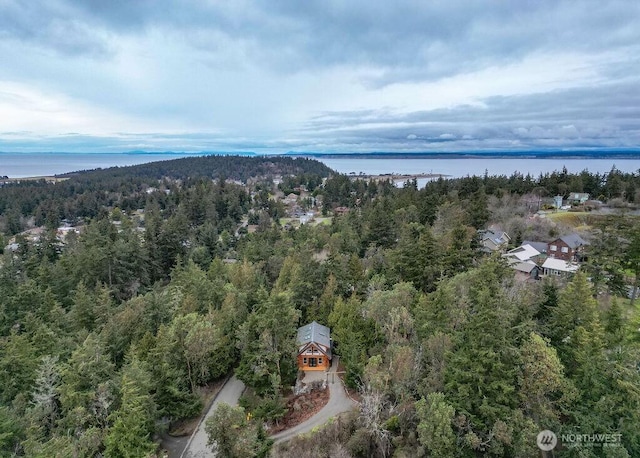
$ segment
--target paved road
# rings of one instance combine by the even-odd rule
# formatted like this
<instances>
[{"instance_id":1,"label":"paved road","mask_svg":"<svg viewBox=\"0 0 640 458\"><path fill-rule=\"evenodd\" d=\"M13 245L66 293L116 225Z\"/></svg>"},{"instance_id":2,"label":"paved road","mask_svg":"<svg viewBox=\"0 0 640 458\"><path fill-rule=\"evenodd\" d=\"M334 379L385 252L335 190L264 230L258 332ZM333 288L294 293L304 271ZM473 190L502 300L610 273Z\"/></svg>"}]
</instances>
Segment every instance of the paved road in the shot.
<instances>
[{"instance_id":1,"label":"paved road","mask_svg":"<svg viewBox=\"0 0 640 458\"><path fill-rule=\"evenodd\" d=\"M275 441L275 443L283 442L289 440L298 435L309 432L315 428L324 424L331 418L355 408L357 404L348 397L339 376L331 373L336 371L337 363L337 357L335 360L331 371L328 375L330 394L330 398L327 404L315 415L304 422L294 427L271 436Z\"/></svg>"},{"instance_id":2,"label":"paved road","mask_svg":"<svg viewBox=\"0 0 640 458\"><path fill-rule=\"evenodd\" d=\"M226 403L233 406L237 405L239 399L245 388L244 384L233 375L223 387L216 397L209 410L199 424L182 454L180 458L206 458L215 457L215 454L207 444L208 437L205 431L205 425L206 421L213 413L219 403Z\"/></svg>"}]
</instances>

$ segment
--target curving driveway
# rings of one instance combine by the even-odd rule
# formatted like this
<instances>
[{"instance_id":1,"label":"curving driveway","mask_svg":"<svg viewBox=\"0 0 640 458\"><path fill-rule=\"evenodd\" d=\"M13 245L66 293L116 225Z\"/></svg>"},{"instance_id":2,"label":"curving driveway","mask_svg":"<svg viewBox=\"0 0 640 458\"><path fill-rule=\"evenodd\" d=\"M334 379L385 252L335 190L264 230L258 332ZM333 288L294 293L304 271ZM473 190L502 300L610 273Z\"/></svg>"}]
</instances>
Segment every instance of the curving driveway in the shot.
<instances>
[{"instance_id":1,"label":"curving driveway","mask_svg":"<svg viewBox=\"0 0 640 458\"><path fill-rule=\"evenodd\" d=\"M315 415L298 425L271 436L275 443L283 442L289 440L298 435L310 432L315 428L323 425L330 419L340 414L351 410L357 406L357 403L348 397L341 380L335 373L338 365L338 358L335 357L330 371L328 374L328 384L330 392L330 398L327 404L319 411Z\"/></svg>"},{"instance_id":2,"label":"curving driveway","mask_svg":"<svg viewBox=\"0 0 640 458\"><path fill-rule=\"evenodd\" d=\"M340 377L335 374L338 363L338 357L335 357L330 371L327 375L330 397L327 404L313 416L302 423L294 427L271 436L275 443L287 441L298 435L310 432L315 428L323 425L331 418L355 408L358 404L348 397ZM208 437L205 431L206 420L212 415L219 403L223 402L233 406L237 405L239 399L246 386L233 375L225 384L214 400L205 416L201 420L179 458L212 458L216 455L207 444Z\"/></svg>"},{"instance_id":3,"label":"curving driveway","mask_svg":"<svg viewBox=\"0 0 640 458\"><path fill-rule=\"evenodd\" d=\"M212 415L219 403L226 403L233 406L237 405L238 401L244 390L245 386L243 382L237 379L234 375L227 381L214 400L206 414L201 420L182 453L180 458L206 458L215 457L215 454L207 444L208 440L208 436L205 430L206 420Z\"/></svg>"}]
</instances>

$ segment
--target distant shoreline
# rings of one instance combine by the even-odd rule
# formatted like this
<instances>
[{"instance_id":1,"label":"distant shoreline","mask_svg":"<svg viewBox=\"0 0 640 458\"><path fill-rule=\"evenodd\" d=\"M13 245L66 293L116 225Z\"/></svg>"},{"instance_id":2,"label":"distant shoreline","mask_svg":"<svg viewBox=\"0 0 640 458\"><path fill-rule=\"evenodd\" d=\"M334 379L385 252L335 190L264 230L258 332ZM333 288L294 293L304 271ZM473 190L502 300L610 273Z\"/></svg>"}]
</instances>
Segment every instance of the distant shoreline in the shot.
<instances>
[{"instance_id":1,"label":"distant shoreline","mask_svg":"<svg viewBox=\"0 0 640 458\"><path fill-rule=\"evenodd\" d=\"M54 176L50 175L48 176L36 176L16 177L12 177L0 178L0 182L8 183L12 183L24 181L36 181L43 180L49 182L59 182L64 181L70 178L65 176L60 175Z\"/></svg>"},{"instance_id":2,"label":"distant shoreline","mask_svg":"<svg viewBox=\"0 0 640 458\"><path fill-rule=\"evenodd\" d=\"M423 175L417 179L432 179L473 175L510 175L515 172L536 175L566 169L574 174L583 170L607 174L614 168L632 173L640 170L640 151L622 150L601 151L577 151L564 152L556 151L481 152L459 153L402 153L382 152L360 153L332 153L312 152L260 155L251 156L255 158L285 157L320 161L337 172L357 178L366 175L377 176L394 174L403 176ZM51 182L70 177L83 171L124 167L197 157L215 157L216 155L194 153L182 156L177 153L137 154L131 151L126 153L0 153L0 176L9 176L5 181L12 182L24 180L45 180ZM244 154L227 154L227 156L248 156Z\"/></svg>"},{"instance_id":3,"label":"distant shoreline","mask_svg":"<svg viewBox=\"0 0 640 458\"><path fill-rule=\"evenodd\" d=\"M591 151L578 150L574 151L501 151L449 152L420 152L412 153L390 152L350 153L338 153L304 152L300 153L290 152L284 155L295 157L349 159L484 159L582 159L640 159L640 150L633 150Z\"/></svg>"},{"instance_id":4,"label":"distant shoreline","mask_svg":"<svg viewBox=\"0 0 640 458\"><path fill-rule=\"evenodd\" d=\"M452 177L449 175L437 173L425 173L407 174L393 173L371 174L366 174L362 173L358 174L352 172L345 175L352 179L378 180L379 181L384 180L401 181L405 181L417 179L426 179L447 178Z\"/></svg>"}]
</instances>

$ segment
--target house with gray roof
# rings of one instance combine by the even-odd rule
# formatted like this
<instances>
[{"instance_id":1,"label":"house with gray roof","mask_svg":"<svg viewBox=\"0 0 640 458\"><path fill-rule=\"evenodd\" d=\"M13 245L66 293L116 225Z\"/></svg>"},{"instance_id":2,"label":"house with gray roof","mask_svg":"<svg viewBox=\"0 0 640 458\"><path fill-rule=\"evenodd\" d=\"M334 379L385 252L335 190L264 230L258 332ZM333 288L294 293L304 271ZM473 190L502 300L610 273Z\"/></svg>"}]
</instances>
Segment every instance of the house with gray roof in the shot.
<instances>
[{"instance_id":1,"label":"house with gray roof","mask_svg":"<svg viewBox=\"0 0 640 458\"><path fill-rule=\"evenodd\" d=\"M515 272L515 278L522 281L527 280L539 280L542 269L534 262L530 260L524 261L514 260L510 262L510 266Z\"/></svg>"},{"instance_id":2,"label":"house with gray roof","mask_svg":"<svg viewBox=\"0 0 640 458\"><path fill-rule=\"evenodd\" d=\"M481 250L487 253L491 253L497 251L503 251L507 246L511 239L506 232L488 229L489 230L482 230L478 231L480 238L480 245L482 246Z\"/></svg>"},{"instance_id":3,"label":"house with gray roof","mask_svg":"<svg viewBox=\"0 0 640 458\"><path fill-rule=\"evenodd\" d=\"M553 241L548 243L548 248L547 253L549 257L566 261L579 261L582 255L584 248L588 243L577 234L573 233L571 234L565 235Z\"/></svg>"},{"instance_id":4,"label":"house with gray roof","mask_svg":"<svg viewBox=\"0 0 640 458\"><path fill-rule=\"evenodd\" d=\"M299 370L310 371L326 370L330 369L332 356L330 329L314 321L313 322L299 328L297 335L298 352L297 361Z\"/></svg>"},{"instance_id":5,"label":"house with gray roof","mask_svg":"<svg viewBox=\"0 0 640 458\"><path fill-rule=\"evenodd\" d=\"M546 254L548 249L548 245L546 242L542 242L529 240L522 241L522 245L529 245L534 248L542 254Z\"/></svg>"},{"instance_id":6,"label":"house with gray roof","mask_svg":"<svg viewBox=\"0 0 640 458\"><path fill-rule=\"evenodd\" d=\"M588 193L578 192L571 192L567 200L570 204L583 204L589 200L590 196Z\"/></svg>"}]
</instances>

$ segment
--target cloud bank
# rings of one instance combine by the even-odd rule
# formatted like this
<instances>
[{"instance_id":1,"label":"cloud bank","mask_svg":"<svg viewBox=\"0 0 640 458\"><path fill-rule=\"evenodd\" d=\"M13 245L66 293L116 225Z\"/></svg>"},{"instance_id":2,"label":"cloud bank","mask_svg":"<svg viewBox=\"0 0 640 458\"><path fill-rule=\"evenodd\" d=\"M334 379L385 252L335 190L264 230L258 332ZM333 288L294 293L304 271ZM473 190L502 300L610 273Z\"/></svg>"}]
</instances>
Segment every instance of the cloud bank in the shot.
<instances>
[{"instance_id":1,"label":"cloud bank","mask_svg":"<svg viewBox=\"0 0 640 458\"><path fill-rule=\"evenodd\" d=\"M135 149L186 151L316 151L339 152L398 151L447 151L580 148L632 148L640 145L640 3L624 1L579 1L495 2L450 0L381 2L359 1L174 1L4 0L0 6L0 151L125 151Z\"/></svg>"}]
</instances>

